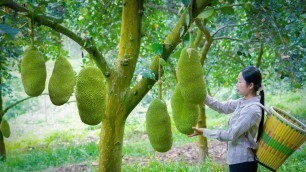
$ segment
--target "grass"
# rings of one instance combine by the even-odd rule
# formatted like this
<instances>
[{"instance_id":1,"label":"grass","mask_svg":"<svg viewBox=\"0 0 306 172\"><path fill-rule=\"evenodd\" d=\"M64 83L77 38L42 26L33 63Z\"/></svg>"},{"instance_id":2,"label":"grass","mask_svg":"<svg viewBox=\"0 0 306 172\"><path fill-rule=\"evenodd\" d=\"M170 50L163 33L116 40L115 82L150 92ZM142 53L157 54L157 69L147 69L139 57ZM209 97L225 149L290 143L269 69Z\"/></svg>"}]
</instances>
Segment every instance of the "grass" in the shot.
<instances>
[{"instance_id":1,"label":"grass","mask_svg":"<svg viewBox=\"0 0 306 172\"><path fill-rule=\"evenodd\" d=\"M7 160L4 162L0 162L0 171L12 171L16 172L23 171L52 170L52 168L74 164L83 163L87 163L90 167L91 162L96 161L98 156L97 142L99 137L100 127L90 127L81 123L75 108L70 105L59 110L54 110L52 106L45 105L47 113L52 115L47 119L41 114L25 114L9 121L12 128L11 138L5 140L7 151ZM124 144L122 152L124 156L136 159L133 163L123 161L122 167L122 171L126 172L151 171L175 171L180 172L191 171L228 171L227 165L214 162L213 160L208 159L202 163L188 164L185 162L160 162L154 158L154 151L149 142L145 129L145 108L137 107L127 119L124 138ZM275 106L287 111L305 123L306 113L306 108L304 108L306 94L305 90L293 93L285 93L275 95L269 94L266 95L266 102L267 106ZM289 157L285 163L279 169L280 172L291 171L303 171L306 167L306 146L303 145ZM208 128L226 128L229 116L219 114L212 110L207 108L206 112ZM172 121L172 126L174 146L180 146L189 143L196 142L197 138L189 138L177 131ZM221 92L216 98L220 100L227 100ZM145 165L138 162L146 158L149 162ZM259 171L267 172L265 168L260 166ZM95 167L89 170L94 171Z\"/></svg>"},{"instance_id":2,"label":"grass","mask_svg":"<svg viewBox=\"0 0 306 172\"><path fill-rule=\"evenodd\" d=\"M52 148L53 147L39 148L35 148L30 149L25 152L15 152L15 154L9 154L7 158L6 162L0 162L1 171L33 171L46 169L50 167L62 166L62 165L87 161L93 161L98 155L98 151L96 143L91 142L86 144L74 145L68 145L60 146Z\"/></svg>"},{"instance_id":3,"label":"grass","mask_svg":"<svg viewBox=\"0 0 306 172\"><path fill-rule=\"evenodd\" d=\"M191 172L208 171L206 172L213 171L218 172L222 172L226 170L226 166L224 165L217 164L209 160L208 160L203 163L199 164L192 164L194 165L187 164L183 162L164 163L157 161L153 161L148 164L148 166L132 165L123 165L122 171L125 172L149 172L153 171L164 172L187 172L185 171Z\"/></svg>"}]
</instances>

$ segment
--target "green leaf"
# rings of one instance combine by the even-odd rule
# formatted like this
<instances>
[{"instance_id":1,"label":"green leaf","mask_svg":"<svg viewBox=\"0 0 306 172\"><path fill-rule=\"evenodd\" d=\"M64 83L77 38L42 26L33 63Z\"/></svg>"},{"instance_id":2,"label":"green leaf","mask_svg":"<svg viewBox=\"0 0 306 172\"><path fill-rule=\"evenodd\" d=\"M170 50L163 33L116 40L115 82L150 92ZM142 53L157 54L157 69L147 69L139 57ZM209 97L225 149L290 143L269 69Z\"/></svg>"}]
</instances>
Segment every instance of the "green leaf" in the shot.
<instances>
[{"instance_id":1,"label":"green leaf","mask_svg":"<svg viewBox=\"0 0 306 172\"><path fill-rule=\"evenodd\" d=\"M181 50L184 48L180 48L172 54L171 55L170 59L171 58L179 59L181 52Z\"/></svg>"},{"instance_id":2,"label":"green leaf","mask_svg":"<svg viewBox=\"0 0 306 172\"><path fill-rule=\"evenodd\" d=\"M163 46L159 43L156 42L151 45L151 46L153 53L158 55L162 55L163 51Z\"/></svg>"},{"instance_id":3,"label":"green leaf","mask_svg":"<svg viewBox=\"0 0 306 172\"><path fill-rule=\"evenodd\" d=\"M181 0L181 1L184 5L186 7L190 4L190 0Z\"/></svg>"},{"instance_id":4,"label":"green leaf","mask_svg":"<svg viewBox=\"0 0 306 172\"><path fill-rule=\"evenodd\" d=\"M159 61L162 66L167 66L168 64L163 58L159 58Z\"/></svg>"},{"instance_id":5,"label":"green leaf","mask_svg":"<svg viewBox=\"0 0 306 172\"><path fill-rule=\"evenodd\" d=\"M234 14L234 10L233 7L227 6L221 8L221 12L225 15L233 15Z\"/></svg>"},{"instance_id":6,"label":"green leaf","mask_svg":"<svg viewBox=\"0 0 306 172\"><path fill-rule=\"evenodd\" d=\"M211 8L209 9L208 9L204 11L197 16L197 18L201 19L205 19L210 17L214 14L215 10Z\"/></svg>"},{"instance_id":7,"label":"green leaf","mask_svg":"<svg viewBox=\"0 0 306 172\"><path fill-rule=\"evenodd\" d=\"M213 5L211 6L215 6L220 3L219 2L218 0L217 0L212 0L211 4Z\"/></svg>"},{"instance_id":8,"label":"green leaf","mask_svg":"<svg viewBox=\"0 0 306 172\"><path fill-rule=\"evenodd\" d=\"M247 3L246 2L243 6L246 11L251 11L252 7L252 5Z\"/></svg>"},{"instance_id":9,"label":"green leaf","mask_svg":"<svg viewBox=\"0 0 306 172\"><path fill-rule=\"evenodd\" d=\"M185 44L188 43L189 43L190 36L189 31L186 35L185 33L184 39L183 39Z\"/></svg>"},{"instance_id":10,"label":"green leaf","mask_svg":"<svg viewBox=\"0 0 306 172\"><path fill-rule=\"evenodd\" d=\"M191 25L190 24L190 15L188 11L187 10L186 8L186 16L185 21L187 26Z\"/></svg>"},{"instance_id":11,"label":"green leaf","mask_svg":"<svg viewBox=\"0 0 306 172\"><path fill-rule=\"evenodd\" d=\"M10 28L8 25L4 24L0 24L0 35L4 34L8 34L12 37L14 37L19 31L19 29L14 28Z\"/></svg>"},{"instance_id":12,"label":"green leaf","mask_svg":"<svg viewBox=\"0 0 306 172\"><path fill-rule=\"evenodd\" d=\"M185 28L184 30L184 26L183 25L180 29L180 37L182 38L184 34Z\"/></svg>"}]
</instances>

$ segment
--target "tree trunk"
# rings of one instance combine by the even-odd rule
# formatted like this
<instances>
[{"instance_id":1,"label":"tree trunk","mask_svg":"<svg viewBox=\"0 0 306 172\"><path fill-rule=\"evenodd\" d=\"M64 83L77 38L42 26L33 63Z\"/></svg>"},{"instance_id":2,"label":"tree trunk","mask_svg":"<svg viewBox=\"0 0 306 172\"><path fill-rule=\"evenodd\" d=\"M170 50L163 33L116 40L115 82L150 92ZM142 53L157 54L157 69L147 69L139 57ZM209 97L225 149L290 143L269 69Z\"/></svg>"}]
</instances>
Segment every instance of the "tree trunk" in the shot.
<instances>
[{"instance_id":1,"label":"tree trunk","mask_svg":"<svg viewBox=\"0 0 306 172\"><path fill-rule=\"evenodd\" d=\"M4 161L6 158L6 151L4 142L4 138L1 131L0 132L0 161Z\"/></svg>"},{"instance_id":2,"label":"tree trunk","mask_svg":"<svg viewBox=\"0 0 306 172\"><path fill-rule=\"evenodd\" d=\"M117 117L116 116L114 120L110 118L104 121L103 121L101 130L99 148L99 171L102 172L121 172L122 154L123 137L124 131L124 126L125 122ZM119 114L115 114L120 116L122 116Z\"/></svg>"},{"instance_id":3,"label":"tree trunk","mask_svg":"<svg viewBox=\"0 0 306 172\"><path fill-rule=\"evenodd\" d=\"M208 155L208 149L207 142L207 138L203 137L203 135L200 135L199 138L199 156L200 160L204 161L205 159ZM198 128L206 128L206 121L205 110L205 106L203 105L201 105L200 109L200 113L198 123Z\"/></svg>"},{"instance_id":4,"label":"tree trunk","mask_svg":"<svg viewBox=\"0 0 306 172\"><path fill-rule=\"evenodd\" d=\"M6 158L6 151L5 147L4 138L2 133L0 129L0 161L4 161ZM4 112L3 114L3 107L2 92L2 88L0 88L0 123L1 123L3 116ZM0 73L2 73L2 59L0 59L0 71L1 69ZM0 75L0 86L2 83L2 78Z\"/></svg>"},{"instance_id":5,"label":"tree trunk","mask_svg":"<svg viewBox=\"0 0 306 172\"><path fill-rule=\"evenodd\" d=\"M140 48L141 23L143 14L143 0L127 0L122 2L123 4L122 19L119 48L118 58L115 62L115 71L110 77L108 81L108 96L106 100L106 112L105 117L102 121L102 124L99 147L99 171L104 172L121 172L123 136L124 134L125 121L129 113L127 107L130 103L127 94L130 88L131 80L132 80L138 57Z\"/></svg>"}]
</instances>

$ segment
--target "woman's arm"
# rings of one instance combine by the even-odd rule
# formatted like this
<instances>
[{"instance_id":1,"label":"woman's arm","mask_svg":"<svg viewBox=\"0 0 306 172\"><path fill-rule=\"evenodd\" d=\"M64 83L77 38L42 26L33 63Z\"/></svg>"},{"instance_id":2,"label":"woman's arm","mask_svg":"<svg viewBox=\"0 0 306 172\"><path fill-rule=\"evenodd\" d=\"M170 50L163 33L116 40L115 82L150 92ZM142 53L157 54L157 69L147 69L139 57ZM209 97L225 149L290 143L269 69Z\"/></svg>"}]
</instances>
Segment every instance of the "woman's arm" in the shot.
<instances>
[{"instance_id":1,"label":"woman's arm","mask_svg":"<svg viewBox=\"0 0 306 172\"><path fill-rule=\"evenodd\" d=\"M231 141L236 139L244 133L248 131L251 127L255 125L259 125L259 123L261 119L261 109L255 105L241 111L241 113L244 115L239 118L237 123L229 128L228 130L214 130L203 128L197 128L193 127L194 133L189 135L189 137L195 136L200 134L208 138L217 139L221 141Z\"/></svg>"},{"instance_id":2,"label":"woman's arm","mask_svg":"<svg viewBox=\"0 0 306 172\"><path fill-rule=\"evenodd\" d=\"M259 106L253 105L248 108L241 111L242 116L238 119L237 123L236 123L227 130L213 130L205 129L203 132L203 136L207 137L208 138L212 138L217 139L221 141L230 141L235 140L240 136L246 132L252 127L255 125L259 125L261 118L261 110Z\"/></svg>"},{"instance_id":3,"label":"woman's arm","mask_svg":"<svg viewBox=\"0 0 306 172\"><path fill-rule=\"evenodd\" d=\"M239 102L242 99L233 100L227 101L229 102L222 103L207 95L206 99L205 104L216 111L220 113L228 114L234 112L236 108L237 107Z\"/></svg>"}]
</instances>

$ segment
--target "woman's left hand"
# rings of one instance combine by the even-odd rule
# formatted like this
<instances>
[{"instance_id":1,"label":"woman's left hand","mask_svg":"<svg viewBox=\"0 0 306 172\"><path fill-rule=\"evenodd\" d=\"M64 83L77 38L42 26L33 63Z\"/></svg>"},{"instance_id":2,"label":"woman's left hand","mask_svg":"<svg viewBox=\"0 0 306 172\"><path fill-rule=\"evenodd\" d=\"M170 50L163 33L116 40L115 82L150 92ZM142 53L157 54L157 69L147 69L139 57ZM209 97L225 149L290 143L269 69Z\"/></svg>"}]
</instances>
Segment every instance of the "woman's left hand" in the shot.
<instances>
[{"instance_id":1,"label":"woman's left hand","mask_svg":"<svg viewBox=\"0 0 306 172\"><path fill-rule=\"evenodd\" d=\"M203 135L203 128L199 128L193 127L192 128L194 131L195 132L187 136L190 137L191 137L199 135Z\"/></svg>"}]
</instances>

